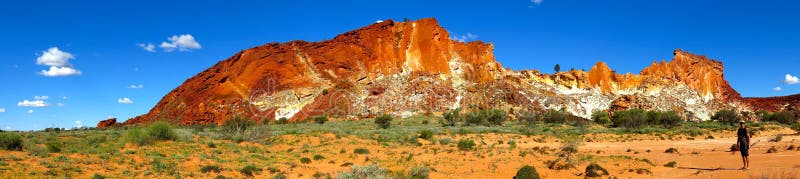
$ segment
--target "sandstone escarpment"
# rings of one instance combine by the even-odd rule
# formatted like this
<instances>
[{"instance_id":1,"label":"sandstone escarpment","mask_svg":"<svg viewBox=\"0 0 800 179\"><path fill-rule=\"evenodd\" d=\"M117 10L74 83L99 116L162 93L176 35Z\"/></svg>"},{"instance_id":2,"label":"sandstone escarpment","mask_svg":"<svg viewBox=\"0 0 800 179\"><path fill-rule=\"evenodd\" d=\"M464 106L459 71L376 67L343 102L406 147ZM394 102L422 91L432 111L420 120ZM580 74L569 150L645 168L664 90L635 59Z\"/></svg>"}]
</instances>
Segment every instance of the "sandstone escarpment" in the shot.
<instances>
[{"instance_id":1,"label":"sandstone escarpment","mask_svg":"<svg viewBox=\"0 0 800 179\"><path fill-rule=\"evenodd\" d=\"M492 45L478 41L467 43L451 40L447 31L433 18L406 22L384 21L342 34L330 40L315 42L294 41L283 43L272 43L244 50L187 80L169 93L148 113L124 122L128 124L167 119L184 125L222 122L233 115L239 115L258 120L269 120L285 118L295 121L318 115L346 118L368 117L383 113L403 116L462 108L469 110L496 108L513 111L528 110L566 110L574 115L588 118L595 111L610 111L631 108L641 108L657 110L675 110L692 119L707 120L714 111L725 108L735 108L739 110L776 109L780 106L768 106L774 101L797 104L797 97L760 99L742 98L724 79L722 62L678 50L674 51L674 58L668 62L655 62L637 74L618 74L604 62L598 62L589 71L573 70L551 74L543 74L534 70L513 71L505 69L495 59Z\"/></svg>"}]
</instances>

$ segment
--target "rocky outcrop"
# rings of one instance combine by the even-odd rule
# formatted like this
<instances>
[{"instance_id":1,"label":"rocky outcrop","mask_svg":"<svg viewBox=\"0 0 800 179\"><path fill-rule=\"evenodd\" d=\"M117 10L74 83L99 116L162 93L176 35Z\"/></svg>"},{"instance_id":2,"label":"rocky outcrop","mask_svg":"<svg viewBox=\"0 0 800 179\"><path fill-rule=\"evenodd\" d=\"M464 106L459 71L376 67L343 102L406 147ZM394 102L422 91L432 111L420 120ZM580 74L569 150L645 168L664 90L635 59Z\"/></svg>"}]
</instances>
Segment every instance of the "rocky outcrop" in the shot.
<instances>
[{"instance_id":1,"label":"rocky outcrop","mask_svg":"<svg viewBox=\"0 0 800 179\"><path fill-rule=\"evenodd\" d=\"M631 107L661 110L675 110L691 118L705 120L715 111L722 108L739 108L750 111L748 103L761 104L759 100L742 98L724 79L721 62L679 50L674 51L674 58L669 62L655 62L639 74L617 74L605 63L599 62L588 71L573 70L551 74L543 74L535 70L513 71L505 69L494 58L492 45L478 41L465 43L449 39L449 33L434 19L422 19L417 21L399 22L388 20L342 34L330 40L315 42L294 41L285 43L271 43L241 51L191 78L170 92L148 113L126 121L125 124L142 123L157 120L167 120L186 125L212 123L220 123L232 116L239 115L259 120L286 118L293 121L302 120L310 116L323 115L341 118L361 118L386 113L402 116L459 108L470 110L494 108L514 110L566 110L574 115L588 118L593 111L626 109Z\"/></svg>"},{"instance_id":2,"label":"rocky outcrop","mask_svg":"<svg viewBox=\"0 0 800 179\"><path fill-rule=\"evenodd\" d=\"M118 125L117 120L116 118L108 118L110 119L103 120L98 122L97 127L98 128L103 128L112 127Z\"/></svg>"}]
</instances>

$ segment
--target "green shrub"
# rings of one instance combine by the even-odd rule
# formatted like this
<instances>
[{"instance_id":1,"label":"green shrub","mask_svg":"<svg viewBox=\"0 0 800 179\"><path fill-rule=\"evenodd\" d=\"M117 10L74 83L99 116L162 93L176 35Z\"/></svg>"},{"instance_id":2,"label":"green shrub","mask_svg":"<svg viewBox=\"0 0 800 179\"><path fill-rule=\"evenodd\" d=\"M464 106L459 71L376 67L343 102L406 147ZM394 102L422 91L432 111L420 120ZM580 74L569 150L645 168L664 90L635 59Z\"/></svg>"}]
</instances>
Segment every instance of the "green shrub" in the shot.
<instances>
[{"instance_id":1,"label":"green shrub","mask_svg":"<svg viewBox=\"0 0 800 179\"><path fill-rule=\"evenodd\" d=\"M627 110L617 111L614 115L612 119L613 125L618 127L622 127L630 129L638 129L648 124L648 118L644 110L640 109L629 109Z\"/></svg>"},{"instance_id":2,"label":"green shrub","mask_svg":"<svg viewBox=\"0 0 800 179\"><path fill-rule=\"evenodd\" d=\"M353 166L349 172L341 172L337 175L336 179L368 179L389 178L389 176L387 176L387 170L384 168L382 168L377 165L371 165L367 166Z\"/></svg>"},{"instance_id":3,"label":"green shrub","mask_svg":"<svg viewBox=\"0 0 800 179\"><path fill-rule=\"evenodd\" d=\"M487 121L491 124L496 125L502 125L506 120L508 116L508 115L505 111L497 109L493 109L491 110L485 110Z\"/></svg>"},{"instance_id":4,"label":"green shrub","mask_svg":"<svg viewBox=\"0 0 800 179\"><path fill-rule=\"evenodd\" d=\"M735 112L731 110L724 109L719 111L718 111L712 116L712 120L725 123L731 125L737 125L740 120L740 115Z\"/></svg>"},{"instance_id":5,"label":"green shrub","mask_svg":"<svg viewBox=\"0 0 800 179\"><path fill-rule=\"evenodd\" d=\"M127 142L136 144L141 146L146 145L153 144L151 143L156 142L151 138L147 136L142 128L132 128L134 129L129 129L125 138Z\"/></svg>"},{"instance_id":6,"label":"green shrub","mask_svg":"<svg viewBox=\"0 0 800 179\"><path fill-rule=\"evenodd\" d=\"M550 123L566 123L569 121L570 115L564 111L562 110L552 110L548 112L545 117L545 122Z\"/></svg>"},{"instance_id":7,"label":"green shrub","mask_svg":"<svg viewBox=\"0 0 800 179\"><path fill-rule=\"evenodd\" d=\"M660 122L659 124L667 128L673 128L679 126L682 122L686 121L676 112L671 110L663 113L661 117Z\"/></svg>"},{"instance_id":8,"label":"green shrub","mask_svg":"<svg viewBox=\"0 0 800 179\"><path fill-rule=\"evenodd\" d=\"M92 179L104 179L107 178L103 175L101 175L97 173L96 173L92 175L91 178Z\"/></svg>"},{"instance_id":9,"label":"green shrub","mask_svg":"<svg viewBox=\"0 0 800 179\"><path fill-rule=\"evenodd\" d=\"M391 122L393 119L393 117L387 114L383 114L375 118L375 124L377 124L379 128L386 129L387 129L391 126Z\"/></svg>"},{"instance_id":10,"label":"green shrub","mask_svg":"<svg viewBox=\"0 0 800 179\"><path fill-rule=\"evenodd\" d=\"M607 175L609 175L609 172L605 169L599 165L595 163L592 163L585 168L586 177L601 177Z\"/></svg>"},{"instance_id":11,"label":"green shrub","mask_svg":"<svg viewBox=\"0 0 800 179\"><path fill-rule=\"evenodd\" d=\"M255 125L254 121L242 116L237 115L225 121L221 127L222 132L226 134L232 134L232 135L244 133L247 129Z\"/></svg>"},{"instance_id":12,"label":"green shrub","mask_svg":"<svg viewBox=\"0 0 800 179\"><path fill-rule=\"evenodd\" d=\"M465 118L465 125L482 125L486 123L486 116L480 111L475 111L468 113Z\"/></svg>"},{"instance_id":13,"label":"green shrub","mask_svg":"<svg viewBox=\"0 0 800 179\"><path fill-rule=\"evenodd\" d=\"M0 149L9 150L21 150L22 148L23 141L21 136L17 134L9 132L0 132Z\"/></svg>"},{"instance_id":14,"label":"green shrub","mask_svg":"<svg viewBox=\"0 0 800 179\"><path fill-rule=\"evenodd\" d=\"M453 139L449 138L443 138L439 140L439 143L442 145L447 145L453 143Z\"/></svg>"},{"instance_id":15,"label":"green shrub","mask_svg":"<svg viewBox=\"0 0 800 179\"><path fill-rule=\"evenodd\" d=\"M317 116L313 118L314 121L319 124L323 124L328 121L328 118L325 116Z\"/></svg>"},{"instance_id":16,"label":"green shrub","mask_svg":"<svg viewBox=\"0 0 800 179\"><path fill-rule=\"evenodd\" d=\"M49 139L51 140L45 143L48 152L55 153L61 152L64 145L64 144L59 141L58 141L55 139Z\"/></svg>"},{"instance_id":17,"label":"green shrub","mask_svg":"<svg viewBox=\"0 0 800 179\"><path fill-rule=\"evenodd\" d=\"M146 130L148 136L155 140L175 140L177 139L177 135L173 129L171 125L166 122L162 121L158 121L148 126Z\"/></svg>"},{"instance_id":18,"label":"green shrub","mask_svg":"<svg viewBox=\"0 0 800 179\"><path fill-rule=\"evenodd\" d=\"M592 119L595 123L606 126L612 124L611 118L610 118L608 113L604 111L596 111L592 113Z\"/></svg>"},{"instance_id":19,"label":"green shrub","mask_svg":"<svg viewBox=\"0 0 800 179\"><path fill-rule=\"evenodd\" d=\"M310 158L304 157L300 159L301 163L308 164L312 162Z\"/></svg>"},{"instance_id":20,"label":"green shrub","mask_svg":"<svg viewBox=\"0 0 800 179\"><path fill-rule=\"evenodd\" d=\"M358 148L354 149L353 153L358 154L370 154L369 150L367 149L361 148Z\"/></svg>"},{"instance_id":21,"label":"green shrub","mask_svg":"<svg viewBox=\"0 0 800 179\"><path fill-rule=\"evenodd\" d=\"M785 124L792 124L796 123L796 122L793 115L789 112L783 111L780 112L768 113L763 116L762 117L762 121L771 121L780 123Z\"/></svg>"},{"instance_id":22,"label":"green shrub","mask_svg":"<svg viewBox=\"0 0 800 179\"><path fill-rule=\"evenodd\" d=\"M419 132L419 138L421 138L429 141L433 138L434 134L434 132L430 130L425 129L427 130L423 130Z\"/></svg>"},{"instance_id":23,"label":"green shrub","mask_svg":"<svg viewBox=\"0 0 800 179\"><path fill-rule=\"evenodd\" d=\"M519 121L528 126L532 126L541 121L544 121L544 117L540 113L532 111L526 111L528 112L523 112L517 117Z\"/></svg>"},{"instance_id":24,"label":"green shrub","mask_svg":"<svg viewBox=\"0 0 800 179\"><path fill-rule=\"evenodd\" d=\"M456 126L456 125L459 121L463 120L461 114L461 109L459 108L455 108L457 109L454 109L444 113L443 116L443 120L441 120L442 125L446 127L446 126L450 126L451 127Z\"/></svg>"},{"instance_id":25,"label":"green shrub","mask_svg":"<svg viewBox=\"0 0 800 179\"><path fill-rule=\"evenodd\" d=\"M325 157L321 155L317 154L318 155L314 155L313 158L315 160L321 160L325 159Z\"/></svg>"},{"instance_id":26,"label":"green shrub","mask_svg":"<svg viewBox=\"0 0 800 179\"><path fill-rule=\"evenodd\" d=\"M240 168L240 173L241 173L246 176L251 177L255 174L262 171L262 169L260 168L258 168L252 165L246 165L246 166L241 169Z\"/></svg>"},{"instance_id":27,"label":"green shrub","mask_svg":"<svg viewBox=\"0 0 800 179\"><path fill-rule=\"evenodd\" d=\"M427 179L429 178L429 174L431 170L429 167L421 166L413 166L408 172L408 177L411 179Z\"/></svg>"},{"instance_id":28,"label":"green shrub","mask_svg":"<svg viewBox=\"0 0 800 179\"><path fill-rule=\"evenodd\" d=\"M221 171L218 165L206 165L201 167L201 172L204 173L212 172L212 171L216 173L219 173Z\"/></svg>"},{"instance_id":29,"label":"green shrub","mask_svg":"<svg viewBox=\"0 0 800 179\"><path fill-rule=\"evenodd\" d=\"M460 139L457 145L459 149L460 150L464 151L473 150L474 146L476 145L474 141L470 139Z\"/></svg>"},{"instance_id":30,"label":"green shrub","mask_svg":"<svg viewBox=\"0 0 800 179\"><path fill-rule=\"evenodd\" d=\"M532 166L525 165L517 171L516 175L513 177L516 179L540 179L540 177L536 169Z\"/></svg>"},{"instance_id":31,"label":"green shrub","mask_svg":"<svg viewBox=\"0 0 800 179\"><path fill-rule=\"evenodd\" d=\"M288 124L289 122L289 120L287 118L283 117L282 117L276 120L277 125L278 124Z\"/></svg>"}]
</instances>

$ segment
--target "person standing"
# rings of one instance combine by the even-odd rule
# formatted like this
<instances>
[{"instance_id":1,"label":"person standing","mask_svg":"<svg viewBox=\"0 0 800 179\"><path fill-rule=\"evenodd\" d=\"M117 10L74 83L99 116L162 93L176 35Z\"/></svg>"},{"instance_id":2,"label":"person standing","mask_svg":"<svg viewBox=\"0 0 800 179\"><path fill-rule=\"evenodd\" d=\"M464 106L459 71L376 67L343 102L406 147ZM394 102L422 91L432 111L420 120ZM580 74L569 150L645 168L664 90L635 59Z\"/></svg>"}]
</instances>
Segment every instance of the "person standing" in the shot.
<instances>
[{"instance_id":1,"label":"person standing","mask_svg":"<svg viewBox=\"0 0 800 179\"><path fill-rule=\"evenodd\" d=\"M745 122L743 120L739 122L740 127L737 132L737 144L739 147L742 158L743 164L742 170L747 170L749 167L749 158L750 138L749 131L747 130L745 126Z\"/></svg>"}]
</instances>

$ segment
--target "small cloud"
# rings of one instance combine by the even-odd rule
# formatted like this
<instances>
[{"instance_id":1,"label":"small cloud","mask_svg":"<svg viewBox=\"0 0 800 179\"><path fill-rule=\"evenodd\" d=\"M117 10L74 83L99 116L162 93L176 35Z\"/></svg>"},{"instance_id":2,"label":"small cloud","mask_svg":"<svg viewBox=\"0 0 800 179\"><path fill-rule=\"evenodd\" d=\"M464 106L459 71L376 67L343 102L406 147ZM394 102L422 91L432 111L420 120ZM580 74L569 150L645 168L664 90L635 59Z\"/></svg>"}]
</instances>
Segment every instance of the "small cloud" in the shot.
<instances>
[{"instance_id":1,"label":"small cloud","mask_svg":"<svg viewBox=\"0 0 800 179\"><path fill-rule=\"evenodd\" d=\"M21 107L32 107L36 108L47 107L50 105L41 100L36 100L32 101L24 100L25 101L18 102L18 106Z\"/></svg>"},{"instance_id":2,"label":"small cloud","mask_svg":"<svg viewBox=\"0 0 800 179\"><path fill-rule=\"evenodd\" d=\"M793 76L789 74L787 74L786 73L785 78L783 82L786 84L791 84L789 85L800 83L800 79L796 76Z\"/></svg>"},{"instance_id":3,"label":"small cloud","mask_svg":"<svg viewBox=\"0 0 800 179\"><path fill-rule=\"evenodd\" d=\"M65 76L78 75L82 74L82 72L73 68L69 67L62 67L50 66L50 70L42 70L39 74L43 75L44 76L52 77Z\"/></svg>"},{"instance_id":4,"label":"small cloud","mask_svg":"<svg viewBox=\"0 0 800 179\"><path fill-rule=\"evenodd\" d=\"M78 128L83 128L84 127L81 121L75 121L75 127Z\"/></svg>"},{"instance_id":5,"label":"small cloud","mask_svg":"<svg viewBox=\"0 0 800 179\"><path fill-rule=\"evenodd\" d=\"M139 89L143 88L143 85L141 84L137 84L139 85L130 85L126 86L126 88L135 89Z\"/></svg>"},{"instance_id":6,"label":"small cloud","mask_svg":"<svg viewBox=\"0 0 800 179\"><path fill-rule=\"evenodd\" d=\"M50 66L49 70L42 70L39 74L50 77L80 75L81 73L79 70L75 69L69 61L76 58L73 54L60 50L56 47L52 47L42 53L37 59L36 65Z\"/></svg>"},{"instance_id":7,"label":"small cloud","mask_svg":"<svg viewBox=\"0 0 800 179\"><path fill-rule=\"evenodd\" d=\"M385 21L382 20L376 20L375 23L381 23Z\"/></svg>"},{"instance_id":8,"label":"small cloud","mask_svg":"<svg viewBox=\"0 0 800 179\"><path fill-rule=\"evenodd\" d=\"M202 48L201 46L195 39L191 34L183 34L181 35L176 35L168 38L168 42L163 42L158 46L161 48L165 51L167 52L171 52L176 50L181 51L190 51L193 49L198 49Z\"/></svg>"},{"instance_id":9,"label":"small cloud","mask_svg":"<svg viewBox=\"0 0 800 179\"><path fill-rule=\"evenodd\" d=\"M64 104L59 102L59 103L56 104L56 106L61 107L65 106L64 105Z\"/></svg>"},{"instance_id":10,"label":"small cloud","mask_svg":"<svg viewBox=\"0 0 800 179\"><path fill-rule=\"evenodd\" d=\"M779 86L777 86L773 88L773 91L780 91L783 89Z\"/></svg>"},{"instance_id":11,"label":"small cloud","mask_svg":"<svg viewBox=\"0 0 800 179\"><path fill-rule=\"evenodd\" d=\"M122 98L120 98L118 99L118 103L123 104L132 104L133 102L132 100L126 97Z\"/></svg>"},{"instance_id":12,"label":"small cloud","mask_svg":"<svg viewBox=\"0 0 800 179\"><path fill-rule=\"evenodd\" d=\"M4 108L0 108L0 113L2 113L6 112L6 109Z\"/></svg>"},{"instance_id":13,"label":"small cloud","mask_svg":"<svg viewBox=\"0 0 800 179\"><path fill-rule=\"evenodd\" d=\"M47 50L42 52L44 53L43 54L37 58L37 60L36 64L38 65L55 66L62 67L67 66L71 66L70 62L68 61L75 58L73 54L59 50L57 47L52 47Z\"/></svg>"},{"instance_id":14,"label":"small cloud","mask_svg":"<svg viewBox=\"0 0 800 179\"><path fill-rule=\"evenodd\" d=\"M67 100L69 98L66 96L62 96L63 101L64 100Z\"/></svg>"},{"instance_id":15,"label":"small cloud","mask_svg":"<svg viewBox=\"0 0 800 179\"><path fill-rule=\"evenodd\" d=\"M35 110L31 109L27 111L28 114L32 114L34 111Z\"/></svg>"},{"instance_id":16,"label":"small cloud","mask_svg":"<svg viewBox=\"0 0 800 179\"><path fill-rule=\"evenodd\" d=\"M451 39L461 42L465 42L473 40L478 38L478 36L470 33L465 34L467 35L455 36L451 37Z\"/></svg>"},{"instance_id":17,"label":"small cloud","mask_svg":"<svg viewBox=\"0 0 800 179\"><path fill-rule=\"evenodd\" d=\"M34 99L37 100L46 100L50 98L47 96L34 96Z\"/></svg>"},{"instance_id":18,"label":"small cloud","mask_svg":"<svg viewBox=\"0 0 800 179\"><path fill-rule=\"evenodd\" d=\"M155 45L154 45L151 43L143 44L145 43L140 43L136 45L138 46L149 52L156 52L155 49Z\"/></svg>"},{"instance_id":19,"label":"small cloud","mask_svg":"<svg viewBox=\"0 0 800 179\"><path fill-rule=\"evenodd\" d=\"M532 3L536 5L540 5L543 1L544 0L531 0Z\"/></svg>"}]
</instances>

